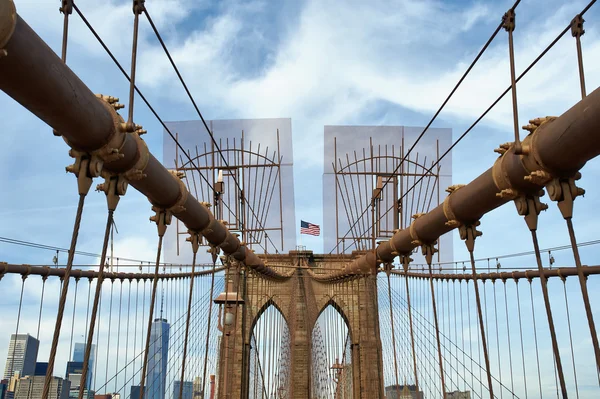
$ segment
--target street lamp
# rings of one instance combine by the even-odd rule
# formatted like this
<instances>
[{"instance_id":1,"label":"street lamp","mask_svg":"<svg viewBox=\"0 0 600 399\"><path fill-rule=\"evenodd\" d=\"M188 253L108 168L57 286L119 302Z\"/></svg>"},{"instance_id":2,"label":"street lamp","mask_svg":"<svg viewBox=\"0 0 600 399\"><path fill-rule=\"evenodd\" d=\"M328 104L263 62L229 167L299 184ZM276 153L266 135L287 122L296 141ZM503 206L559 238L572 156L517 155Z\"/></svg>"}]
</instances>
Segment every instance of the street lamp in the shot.
<instances>
[{"instance_id":1,"label":"street lamp","mask_svg":"<svg viewBox=\"0 0 600 399\"><path fill-rule=\"evenodd\" d=\"M219 305L218 322L218 329L226 335L230 335L231 331L233 330L237 313L237 305L244 305L244 299L239 296L234 285L234 281L230 278L228 280L226 290L220 294L214 301L214 303Z\"/></svg>"}]
</instances>

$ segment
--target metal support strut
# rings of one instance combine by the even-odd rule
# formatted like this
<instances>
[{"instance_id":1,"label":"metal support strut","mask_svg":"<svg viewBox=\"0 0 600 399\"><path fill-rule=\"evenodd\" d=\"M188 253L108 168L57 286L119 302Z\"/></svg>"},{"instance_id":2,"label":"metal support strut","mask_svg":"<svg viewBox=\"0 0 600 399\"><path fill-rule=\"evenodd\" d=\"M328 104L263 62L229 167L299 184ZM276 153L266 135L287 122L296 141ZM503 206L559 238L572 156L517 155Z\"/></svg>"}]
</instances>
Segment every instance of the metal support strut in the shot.
<instances>
[{"instance_id":1,"label":"metal support strut","mask_svg":"<svg viewBox=\"0 0 600 399\"><path fill-rule=\"evenodd\" d=\"M581 261L576 239L572 220L574 201L576 197L585 195L585 189L575 186L575 181L581 179L581 175L578 171L575 176L567 179L553 179L547 186L549 196L551 200L556 201L559 209L566 222L568 230L580 285L585 309L593 345L597 367L597 373L600 373L600 349L595 325L588 292L587 279L583 272Z\"/></svg>"},{"instance_id":2,"label":"metal support strut","mask_svg":"<svg viewBox=\"0 0 600 399\"><path fill-rule=\"evenodd\" d=\"M172 214L170 210L161 208L153 205L152 208L156 215L150 217L150 221L155 222L157 225L159 239L158 243L154 277L149 311L147 333L144 354L143 366L140 385L140 395L139 399L143 399L143 395L146 379L146 374L148 362L149 349L151 336L151 329L153 321L154 306L156 298L156 293L159 277L159 273L160 259L163 239L166 232L167 227L171 222L172 218Z\"/></svg>"},{"instance_id":3,"label":"metal support strut","mask_svg":"<svg viewBox=\"0 0 600 399\"><path fill-rule=\"evenodd\" d=\"M543 272L543 268L539 246L537 235L538 214L543 210L547 210L548 206L540 202L539 198L545 193L542 189L537 195L516 197L515 202L519 215L524 216L528 227L531 232L536 258L537 265L540 272L540 282L544 299L545 306L551 338L557 373L560 383L561 390L563 398L567 398L567 392L556 334L548 292L547 283L547 279Z\"/></svg>"},{"instance_id":4,"label":"metal support strut","mask_svg":"<svg viewBox=\"0 0 600 399\"><path fill-rule=\"evenodd\" d=\"M438 320L437 311L433 281L432 262L433 256L437 251L434 246L436 242L429 244L422 244L422 253L425 257L429 270L429 280L431 293L433 312L435 327L436 337L438 352L438 357L440 373L442 394L444 399L446 399L446 390L442 353Z\"/></svg>"},{"instance_id":5,"label":"metal support strut","mask_svg":"<svg viewBox=\"0 0 600 399\"><path fill-rule=\"evenodd\" d=\"M489 356L483 317L476 267L475 265L474 252L475 239L483 234L483 233L475 228L481 224L478 220L477 222L467 225L460 225L459 230L460 238L465 241L466 246L469 251L475 297L478 315L482 346L485 363L489 394L491 399L494 398Z\"/></svg>"}]
</instances>

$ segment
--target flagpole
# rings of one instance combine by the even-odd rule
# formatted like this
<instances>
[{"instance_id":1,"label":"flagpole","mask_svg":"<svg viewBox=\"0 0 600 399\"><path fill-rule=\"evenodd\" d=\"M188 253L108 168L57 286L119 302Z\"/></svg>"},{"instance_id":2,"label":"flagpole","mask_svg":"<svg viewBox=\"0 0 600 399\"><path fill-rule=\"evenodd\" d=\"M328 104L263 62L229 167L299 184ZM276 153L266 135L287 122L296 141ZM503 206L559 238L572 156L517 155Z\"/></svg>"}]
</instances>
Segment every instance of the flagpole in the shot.
<instances>
[{"instance_id":1,"label":"flagpole","mask_svg":"<svg viewBox=\"0 0 600 399\"><path fill-rule=\"evenodd\" d=\"M300 232L299 247L303 246L302 245L302 235L301 230L300 228Z\"/></svg>"}]
</instances>

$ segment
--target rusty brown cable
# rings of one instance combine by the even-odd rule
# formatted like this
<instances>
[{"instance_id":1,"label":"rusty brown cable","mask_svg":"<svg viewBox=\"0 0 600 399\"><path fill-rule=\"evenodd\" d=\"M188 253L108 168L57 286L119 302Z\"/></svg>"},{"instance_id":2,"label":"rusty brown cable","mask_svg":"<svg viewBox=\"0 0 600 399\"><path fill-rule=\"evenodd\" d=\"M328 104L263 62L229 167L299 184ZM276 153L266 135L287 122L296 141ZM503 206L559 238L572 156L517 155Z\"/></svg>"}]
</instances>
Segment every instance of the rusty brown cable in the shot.
<instances>
[{"instance_id":1,"label":"rusty brown cable","mask_svg":"<svg viewBox=\"0 0 600 399\"><path fill-rule=\"evenodd\" d=\"M455 281L452 282L453 304L453 309L454 327L454 339L457 341L455 345L456 351L455 349L456 355L455 354L456 364L456 371L458 374L459 365L458 354L459 356L458 349L458 330L457 325L458 321L458 317L456 317L456 286ZM463 384L465 381L463 376L463 378Z\"/></svg>"},{"instance_id":2,"label":"rusty brown cable","mask_svg":"<svg viewBox=\"0 0 600 399\"><path fill-rule=\"evenodd\" d=\"M111 328L113 323L112 322L112 311L114 288L114 279L111 279L110 299L109 304L109 316L108 325L107 344L107 348L110 348ZM107 350L106 366L105 373L105 379L103 380L107 381L108 379L109 360L110 352L111 351Z\"/></svg>"},{"instance_id":3,"label":"rusty brown cable","mask_svg":"<svg viewBox=\"0 0 600 399\"><path fill-rule=\"evenodd\" d=\"M115 367L115 388L114 392L117 392L118 383L119 367L119 359L121 359L120 354L120 347L121 325L122 302L123 294L123 280L120 280L119 308L118 316L117 333L117 339Z\"/></svg>"},{"instance_id":4,"label":"rusty brown cable","mask_svg":"<svg viewBox=\"0 0 600 399\"><path fill-rule=\"evenodd\" d=\"M411 342L411 348L413 360L413 369L415 380L416 391L418 392L419 388L419 384L416 354L415 347L415 343L413 325L411 305L410 298L410 294L408 277L406 275L404 278L406 287L406 291L408 306L408 312L410 332Z\"/></svg>"},{"instance_id":5,"label":"rusty brown cable","mask_svg":"<svg viewBox=\"0 0 600 399\"><path fill-rule=\"evenodd\" d=\"M64 63L66 63L67 50L68 36L69 16L72 12L72 4L73 0L62 0L62 4L58 11L64 14L63 27L62 49L61 54L61 58Z\"/></svg>"},{"instance_id":6,"label":"rusty brown cable","mask_svg":"<svg viewBox=\"0 0 600 399\"><path fill-rule=\"evenodd\" d=\"M13 353L11 358L10 371L10 377L11 379L15 376L14 365L15 357L17 350L17 337L19 329L23 298L24 289L25 281L28 275L24 274L22 276L22 281L20 293L19 305L17 315L16 330L14 335L13 346Z\"/></svg>"},{"instance_id":7,"label":"rusty brown cable","mask_svg":"<svg viewBox=\"0 0 600 399\"><path fill-rule=\"evenodd\" d=\"M507 294L506 289L506 280L504 279L502 280L503 284L504 295L505 309L506 323L507 327L508 349L509 362L510 374L511 388L511 392L514 392L514 385L512 355L511 341L510 326L508 312Z\"/></svg>"},{"instance_id":8,"label":"rusty brown cable","mask_svg":"<svg viewBox=\"0 0 600 399\"><path fill-rule=\"evenodd\" d=\"M532 318L533 324L534 340L536 355L537 370L539 391L540 395L540 399L542 399L542 390L541 375L539 359L539 355L537 335L536 319L535 314L535 310L533 298L532 285L532 280L528 279L529 284L530 302L531 302Z\"/></svg>"},{"instance_id":9,"label":"rusty brown cable","mask_svg":"<svg viewBox=\"0 0 600 399\"><path fill-rule=\"evenodd\" d=\"M207 325L207 329L205 345L204 361L203 368L202 390L203 394L206 386L207 361L208 359L208 349L211 329L210 329L212 318L213 299L214 289L215 275L214 270L216 266L216 262L213 265L213 272L211 276L211 282L209 300L209 308Z\"/></svg>"},{"instance_id":10,"label":"rusty brown cable","mask_svg":"<svg viewBox=\"0 0 600 399\"><path fill-rule=\"evenodd\" d=\"M442 354L440 339L439 327L437 313L435 295L432 275L432 271L431 262L427 262L429 263L429 274L430 276L429 281L431 294L433 315L435 326L435 332L436 336L438 357L440 374L442 394L443 398L446 399L446 389L444 373Z\"/></svg>"},{"instance_id":11,"label":"rusty brown cable","mask_svg":"<svg viewBox=\"0 0 600 399\"><path fill-rule=\"evenodd\" d=\"M47 276L43 276L42 279L43 282L42 287L40 302L40 306L38 320L36 339L39 340L39 336L41 325L41 320L43 305L44 294L45 290L45 286L47 278ZM33 389L33 384L29 384L28 388L27 397L28 398L30 398L32 387Z\"/></svg>"},{"instance_id":12,"label":"rusty brown cable","mask_svg":"<svg viewBox=\"0 0 600 399\"><path fill-rule=\"evenodd\" d=\"M577 14L571 23L571 27L572 35L576 40L576 45L577 55L578 67L580 82L580 86L582 99L586 97L585 75L584 70L581 43L581 37L585 32L583 26L584 21L581 14Z\"/></svg>"},{"instance_id":13,"label":"rusty brown cable","mask_svg":"<svg viewBox=\"0 0 600 399\"><path fill-rule=\"evenodd\" d=\"M87 381L89 362L94 334L94 330L96 322L96 318L99 312L98 311L103 280L104 280L104 271L106 264L106 255L108 247L110 232L113 222L114 210L109 209L106 224L101 258L93 303L85 349L81 375L81 381ZM85 384L80 384L78 396L78 399L83 399ZM93 375L97 376L96 371Z\"/></svg>"},{"instance_id":14,"label":"rusty brown cable","mask_svg":"<svg viewBox=\"0 0 600 399\"><path fill-rule=\"evenodd\" d=\"M398 374L397 355L394 324L393 310L391 294L391 290L390 273L386 273L387 274L388 290L388 294L390 313L391 330L394 361L395 377L395 381L397 386L399 386Z\"/></svg>"},{"instance_id":15,"label":"rusty brown cable","mask_svg":"<svg viewBox=\"0 0 600 399\"><path fill-rule=\"evenodd\" d=\"M498 364L498 378L501 383L502 380L502 375L501 358L499 338L498 318L497 305L497 296L496 289L495 280L492 280L493 291L494 307L494 313L496 336ZM500 385L500 398L503 399L503 392L502 385Z\"/></svg>"},{"instance_id":16,"label":"rusty brown cable","mask_svg":"<svg viewBox=\"0 0 600 399\"><path fill-rule=\"evenodd\" d=\"M526 372L524 352L523 336L522 323L521 310L520 303L519 284L519 280L515 279L516 292L517 296L517 306L518 310L519 328L521 349L522 361L523 379L525 395L525 399L527 399L528 395L527 386L526 380L527 380L526 376Z\"/></svg>"},{"instance_id":17,"label":"rusty brown cable","mask_svg":"<svg viewBox=\"0 0 600 399\"><path fill-rule=\"evenodd\" d=\"M508 31L509 57L510 64L511 86L511 90L513 114L514 142L515 154L520 155L522 152L522 148L519 135L518 106L517 99L517 93L515 73L515 58L514 53L513 32L515 28L515 14L514 9L510 9L503 17L503 28Z\"/></svg>"},{"instance_id":18,"label":"rusty brown cable","mask_svg":"<svg viewBox=\"0 0 600 399\"><path fill-rule=\"evenodd\" d=\"M133 33L131 57L131 67L129 95L129 104L128 117L126 126L128 131L135 131L135 126L133 123L135 84L136 73L137 55L138 36L139 26L139 14L143 12L145 7L144 6L143 1L137 0L133 0L133 6L134 20Z\"/></svg>"},{"instance_id":19,"label":"rusty brown cable","mask_svg":"<svg viewBox=\"0 0 600 399\"><path fill-rule=\"evenodd\" d=\"M194 274L197 255L198 248L193 241L199 239L197 233L191 233L196 236L192 238L193 255L192 264L192 273L190 279L190 287L189 291L187 311L186 320L186 324L184 336L183 357L182 361L180 385L179 390L179 395L178 399L181 399L183 396L183 389L185 378L185 370L187 354L188 341L192 302L193 297L194 279ZM209 298L209 302L212 302L212 298Z\"/></svg>"},{"instance_id":20,"label":"rusty brown cable","mask_svg":"<svg viewBox=\"0 0 600 399\"><path fill-rule=\"evenodd\" d=\"M488 351L486 335L486 331L484 325L483 313L482 312L480 295L477 276L474 256L473 251L470 247L469 250L470 258L473 277L473 283L476 303L479 325L481 339L482 349L484 355L484 359L487 377L488 387L489 394L491 399L494 398L489 356Z\"/></svg>"},{"instance_id":21,"label":"rusty brown cable","mask_svg":"<svg viewBox=\"0 0 600 399\"><path fill-rule=\"evenodd\" d=\"M600 382L600 346L598 340L597 334L590 302L587 284L587 278L583 272L581 260L573 226L572 217L565 217L568 230L572 250L575 262L583 300L593 345L597 369L597 374Z\"/></svg>"},{"instance_id":22,"label":"rusty brown cable","mask_svg":"<svg viewBox=\"0 0 600 399\"><path fill-rule=\"evenodd\" d=\"M77 301L77 297L78 287L79 278L75 278L75 289L73 306L72 321L70 340L69 354L70 353L72 353L73 335L74 333L75 315Z\"/></svg>"},{"instance_id":23,"label":"rusty brown cable","mask_svg":"<svg viewBox=\"0 0 600 399\"><path fill-rule=\"evenodd\" d=\"M145 346L143 363L142 366L142 372L140 386L140 399L143 399L143 395L146 377L146 374L151 336L151 331L153 320L154 306L156 299L156 293L158 284L160 267L160 259L164 234L159 231L159 238L157 248L157 252L153 284L149 309L148 323ZM164 217L166 211L163 211L159 217ZM158 220L157 219L157 223L163 223Z\"/></svg>"},{"instance_id":24,"label":"rusty brown cable","mask_svg":"<svg viewBox=\"0 0 600 399\"><path fill-rule=\"evenodd\" d=\"M558 374L563 398L567 398L568 396L563 371L561 359L558 345L549 296L547 285L547 279L543 272L543 267L539 247L536 229L530 229L536 257L536 261L540 275L539 277L541 285L548 322L551 337L553 352Z\"/></svg>"},{"instance_id":25,"label":"rusty brown cable","mask_svg":"<svg viewBox=\"0 0 600 399\"><path fill-rule=\"evenodd\" d=\"M43 386L42 397L44 399L48 398L53 372L60 334L68 290L70 275L73 263L76 245L79 232L84 205L87 191L83 191L79 195L79 200L74 224L68 258L59 301L57 314L51 348L48 360L48 366ZM87 173L83 169L80 173Z\"/></svg>"},{"instance_id":26,"label":"rusty brown cable","mask_svg":"<svg viewBox=\"0 0 600 399\"><path fill-rule=\"evenodd\" d=\"M126 336L129 341L129 335L130 321L131 311L130 307L131 303L131 287L132 283L130 279L128 289L127 319ZM125 348L125 362L126 364L124 370L124 381L126 382L128 381L127 376L127 372L129 364L127 362L129 350L129 344L127 344ZM134 336L134 341L135 339L135 334Z\"/></svg>"},{"instance_id":27,"label":"rusty brown cable","mask_svg":"<svg viewBox=\"0 0 600 399\"><path fill-rule=\"evenodd\" d=\"M467 280L466 283L467 308L468 310L467 314L468 318L469 334L469 348L470 368L472 371L474 362L473 355L473 350L472 346L473 344L471 322L471 311L470 298L471 296L469 292L469 280ZM474 375L475 374L471 373L471 386L474 386ZM479 380L481 380L481 367L479 367ZM482 397L482 391L480 388L480 397ZM479 355L479 361L481 361L481 357ZM483 384L479 384L481 389L482 385ZM479 349L479 344L478 347Z\"/></svg>"},{"instance_id":28,"label":"rusty brown cable","mask_svg":"<svg viewBox=\"0 0 600 399\"><path fill-rule=\"evenodd\" d=\"M576 397L579 398L578 385L575 359L573 345L571 326L568 299L566 288L566 278L562 278L563 286L563 290L565 301L566 314L567 318L567 323L569 335L570 346L572 361L573 370L575 387L576 393Z\"/></svg>"}]
</instances>

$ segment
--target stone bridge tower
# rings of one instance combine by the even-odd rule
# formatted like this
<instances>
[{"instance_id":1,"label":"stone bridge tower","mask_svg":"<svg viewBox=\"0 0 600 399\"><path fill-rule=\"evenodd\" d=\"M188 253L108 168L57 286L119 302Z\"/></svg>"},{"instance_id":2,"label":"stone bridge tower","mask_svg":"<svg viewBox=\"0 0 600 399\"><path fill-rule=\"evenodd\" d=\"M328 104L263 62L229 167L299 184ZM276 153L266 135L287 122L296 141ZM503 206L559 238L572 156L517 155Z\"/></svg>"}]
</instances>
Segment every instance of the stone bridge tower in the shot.
<instances>
[{"instance_id":1,"label":"stone bridge tower","mask_svg":"<svg viewBox=\"0 0 600 399\"><path fill-rule=\"evenodd\" d=\"M352 363L352 389L354 398L383 398L383 369L377 298L376 270L367 275L330 282L322 279L328 269L340 269L358 255L315 255L310 251L290 251L290 254L260 255L267 265L289 276L286 280L271 280L252 272L246 274L238 267L230 267L228 276L230 289L226 293L231 304L237 299L238 305L233 307L236 316L232 331L223 333L220 350L217 398L249 398L249 362L252 331L261 314L271 306L275 306L281 313L287 324L290 336L289 393L288 397L300 399L312 398L312 332L318 317L327 306L332 305L345 321L349 331Z\"/></svg>"}]
</instances>

